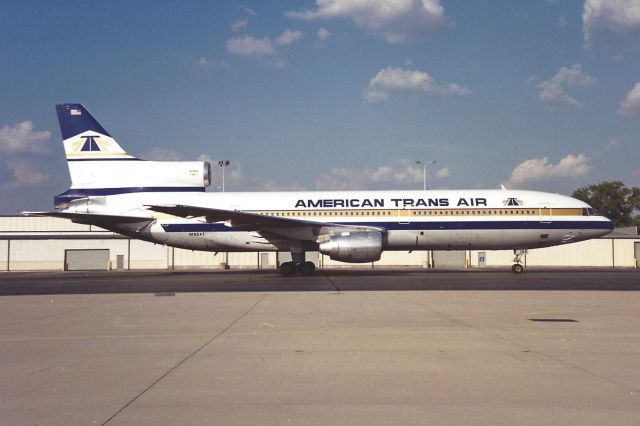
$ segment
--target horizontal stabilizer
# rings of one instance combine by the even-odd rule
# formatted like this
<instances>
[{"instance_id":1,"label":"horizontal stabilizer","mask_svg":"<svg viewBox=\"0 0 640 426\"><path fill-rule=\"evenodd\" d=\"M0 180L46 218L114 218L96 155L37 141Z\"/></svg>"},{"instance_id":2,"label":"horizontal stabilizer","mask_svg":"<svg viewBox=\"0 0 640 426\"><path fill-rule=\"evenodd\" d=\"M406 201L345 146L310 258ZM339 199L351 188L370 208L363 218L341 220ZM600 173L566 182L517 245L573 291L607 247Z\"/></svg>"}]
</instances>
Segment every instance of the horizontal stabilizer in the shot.
<instances>
[{"instance_id":1,"label":"horizontal stabilizer","mask_svg":"<svg viewBox=\"0 0 640 426\"><path fill-rule=\"evenodd\" d=\"M22 212L22 216L33 217L42 217L44 216L68 219L75 223L84 224L99 225L138 224L145 226L156 220L153 218L134 216L108 215L102 214L77 213L65 212Z\"/></svg>"}]
</instances>

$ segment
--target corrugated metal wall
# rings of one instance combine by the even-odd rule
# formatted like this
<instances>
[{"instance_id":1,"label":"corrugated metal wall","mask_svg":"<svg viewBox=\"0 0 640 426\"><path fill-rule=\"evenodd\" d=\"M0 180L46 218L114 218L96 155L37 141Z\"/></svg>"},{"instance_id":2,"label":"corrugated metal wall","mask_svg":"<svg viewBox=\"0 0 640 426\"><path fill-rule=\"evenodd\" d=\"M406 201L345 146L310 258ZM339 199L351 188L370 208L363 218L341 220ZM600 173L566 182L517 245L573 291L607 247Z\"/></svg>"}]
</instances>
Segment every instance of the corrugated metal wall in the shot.
<instances>
[{"instance_id":1,"label":"corrugated metal wall","mask_svg":"<svg viewBox=\"0 0 640 426\"><path fill-rule=\"evenodd\" d=\"M34 217L12 216L4 216L0 218L0 232L11 232L60 231L81 231L85 232L93 230L103 230L95 226L77 224L65 219L50 217Z\"/></svg>"},{"instance_id":2,"label":"corrugated metal wall","mask_svg":"<svg viewBox=\"0 0 640 426\"><path fill-rule=\"evenodd\" d=\"M168 269L169 265L170 265L167 253L169 249L166 246L154 244L139 240L127 240L129 252L131 253L128 257L127 253L120 253L125 255L125 269Z\"/></svg>"},{"instance_id":3,"label":"corrugated metal wall","mask_svg":"<svg viewBox=\"0 0 640 426\"><path fill-rule=\"evenodd\" d=\"M10 270L14 271L33 270L64 270L64 257L66 249L110 249L110 261L112 265L111 269L115 269L117 254L124 254L127 259L127 246L128 240L109 240L105 239L97 240L54 240L50 239L44 240L10 240Z\"/></svg>"},{"instance_id":4,"label":"corrugated metal wall","mask_svg":"<svg viewBox=\"0 0 640 426\"><path fill-rule=\"evenodd\" d=\"M0 271L7 271L9 266L7 261L8 259L8 251L9 241L7 240L4 240L0 241Z\"/></svg>"},{"instance_id":5,"label":"corrugated metal wall","mask_svg":"<svg viewBox=\"0 0 640 426\"><path fill-rule=\"evenodd\" d=\"M123 255L125 269L167 269L220 268L226 261L233 268L258 268L263 257L257 252L241 253L219 253L194 251L163 246L141 241L103 236L92 239L69 239L76 232L90 232L103 231L99 228L74 224L66 220L53 218L10 217L0 217L0 232L5 233L5 239L0 240L0 270L22 271L27 270L63 270L65 249L109 249L110 269L117 269L117 255ZM629 239L598 239L549 248L529 250L526 256L526 266L562 267L634 267L636 260L634 256L634 242L640 242L640 237ZM427 267L430 255L427 251L384 252L379 262L355 265L360 267ZM483 250L486 254L486 267L510 267L514 255L511 250L490 251ZM20 232L60 232L66 239L19 239ZM322 254L317 262L323 267L354 267L354 265L335 261ZM471 267L478 267L478 251L466 251L457 253ZM267 253L268 267L275 267L277 258L275 253ZM286 258L286 253L279 258ZM10 256L10 264L6 263ZM464 267L463 261L459 267Z\"/></svg>"}]
</instances>

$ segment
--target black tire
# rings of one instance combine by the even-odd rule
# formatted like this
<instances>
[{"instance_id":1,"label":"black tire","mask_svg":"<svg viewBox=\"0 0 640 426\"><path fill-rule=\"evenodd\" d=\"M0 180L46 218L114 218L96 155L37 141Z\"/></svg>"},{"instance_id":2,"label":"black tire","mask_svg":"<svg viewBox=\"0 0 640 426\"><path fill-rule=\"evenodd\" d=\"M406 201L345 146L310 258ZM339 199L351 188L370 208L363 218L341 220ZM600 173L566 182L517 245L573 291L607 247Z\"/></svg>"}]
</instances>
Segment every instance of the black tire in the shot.
<instances>
[{"instance_id":1,"label":"black tire","mask_svg":"<svg viewBox=\"0 0 640 426\"><path fill-rule=\"evenodd\" d=\"M295 273L296 271L296 267L294 263L292 262L285 262L281 264L279 268L280 272L283 277L287 277Z\"/></svg>"},{"instance_id":2,"label":"black tire","mask_svg":"<svg viewBox=\"0 0 640 426\"><path fill-rule=\"evenodd\" d=\"M511 267L513 273L519 274L523 272L524 272L524 267L520 264L516 264L512 265L512 269Z\"/></svg>"},{"instance_id":3,"label":"black tire","mask_svg":"<svg viewBox=\"0 0 640 426\"><path fill-rule=\"evenodd\" d=\"M314 263L309 261L303 263L299 266L299 270L302 276L309 276L314 274L316 267Z\"/></svg>"}]
</instances>

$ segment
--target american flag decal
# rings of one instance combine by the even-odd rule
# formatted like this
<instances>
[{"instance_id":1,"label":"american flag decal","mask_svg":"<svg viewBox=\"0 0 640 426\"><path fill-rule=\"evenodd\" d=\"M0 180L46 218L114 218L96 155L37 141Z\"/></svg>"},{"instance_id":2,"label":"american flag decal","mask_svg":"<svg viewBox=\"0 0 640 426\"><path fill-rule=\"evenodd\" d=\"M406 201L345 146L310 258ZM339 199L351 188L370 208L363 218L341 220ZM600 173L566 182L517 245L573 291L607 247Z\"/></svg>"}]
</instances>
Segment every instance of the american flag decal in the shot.
<instances>
[{"instance_id":1,"label":"american flag decal","mask_svg":"<svg viewBox=\"0 0 640 426\"><path fill-rule=\"evenodd\" d=\"M75 116L79 116L81 115L81 111L77 109L70 109L70 115Z\"/></svg>"}]
</instances>

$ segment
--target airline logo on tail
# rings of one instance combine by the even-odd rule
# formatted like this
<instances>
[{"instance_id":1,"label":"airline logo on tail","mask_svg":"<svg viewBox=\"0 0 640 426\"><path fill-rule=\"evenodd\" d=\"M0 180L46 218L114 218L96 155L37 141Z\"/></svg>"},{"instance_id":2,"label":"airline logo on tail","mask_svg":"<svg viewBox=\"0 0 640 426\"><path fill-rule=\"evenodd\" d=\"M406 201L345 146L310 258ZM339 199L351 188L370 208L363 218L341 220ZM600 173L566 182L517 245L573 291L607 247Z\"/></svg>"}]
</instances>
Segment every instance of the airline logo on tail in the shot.
<instances>
[{"instance_id":1,"label":"airline logo on tail","mask_svg":"<svg viewBox=\"0 0 640 426\"><path fill-rule=\"evenodd\" d=\"M98 145L103 143L100 141L96 141L100 136L90 135L88 136L83 136L80 138L85 139L85 141L79 151L102 151ZM80 144L78 143L74 145L74 149L77 151Z\"/></svg>"},{"instance_id":2,"label":"airline logo on tail","mask_svg":"<svg viewBox=\"0 0 640 426\"><path fill-rule=\"evenodd\" d=\"M86 159L109 158L132 158L112 138L92 131L87 131L63 141L66 155L68 159Z\"/></svg>"},{"instance_id":3,"label":"airline logo on tail","mask_svg":"<svg viewBox=\"0 0 640 426\"><path fill-rule=\"evenodd\" d=\"M64 146L67 159L71 161L90 160L127 160L136 159L125 152L121 147L81 104L61 104L56 106L57 113L63 139Z\"/></svg>"}]
</instances>

